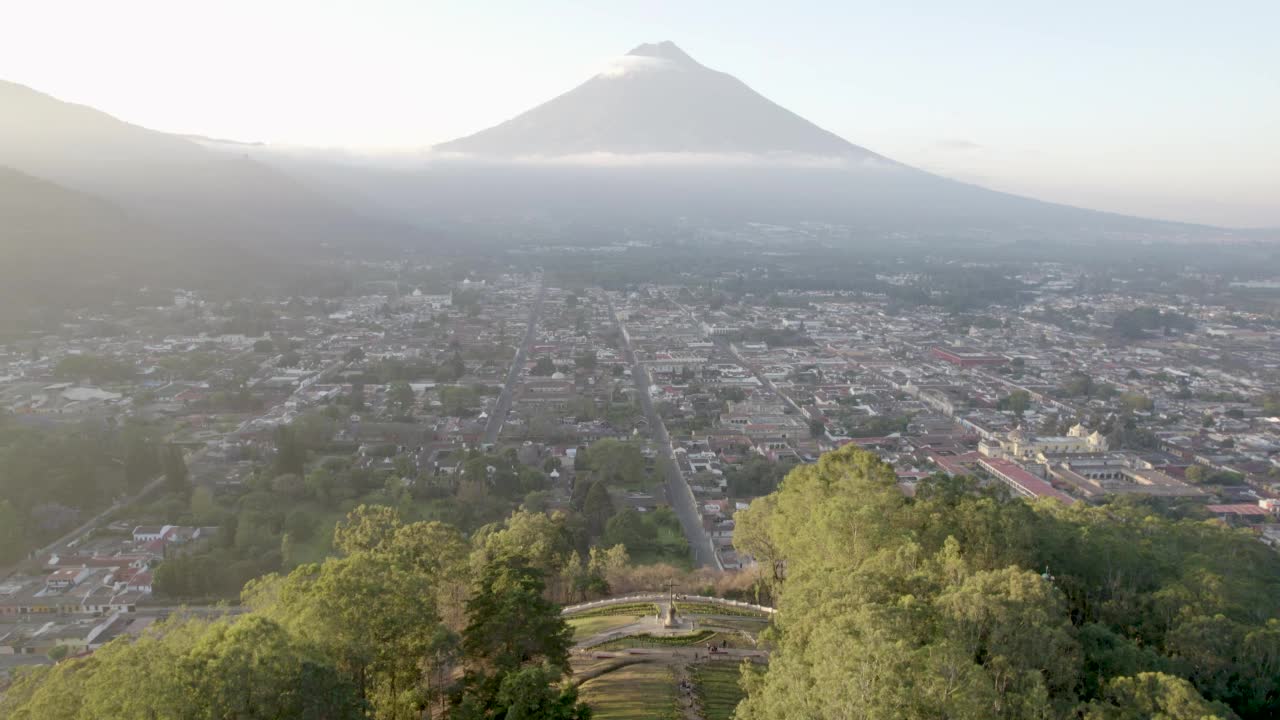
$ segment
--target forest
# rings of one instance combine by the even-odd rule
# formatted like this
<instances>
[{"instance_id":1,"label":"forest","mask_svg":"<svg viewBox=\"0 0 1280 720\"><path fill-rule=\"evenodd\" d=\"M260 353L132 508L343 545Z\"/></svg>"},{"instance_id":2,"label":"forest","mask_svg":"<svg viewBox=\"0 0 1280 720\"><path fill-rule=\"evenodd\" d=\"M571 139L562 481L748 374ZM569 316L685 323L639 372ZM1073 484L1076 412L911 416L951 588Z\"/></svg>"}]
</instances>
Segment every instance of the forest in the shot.
<instances>
[{"instance_id":1,"label":"forest","mask_svg":"<svg viewBox=\"0 0 1280 720\"><path fill-rule=\"evenodd\" d=\"M0 716L20 720L113 718L121 720L160 718L377 718L399 720L444 713L451 718L537 718L578 720L590 717L572 685L560 683L567 673L571 632L559 615L559 602L590 587L602 587L606 573L626 565L625 550L595 551L585 561L572 550L563 524L546 515L521 513L468 539L452 526L438 522L402 522L393 507L360 506L334 530L335 557L249 582L241 595L247 613L213 618L177 615L136 639L116 639L91 655L22 673L0 702Z\"/></svg>"},{"instance_id":2,"label":"forest","mask_svg":"<svg viewBox=\"0 0 1280 720\"><path fill-rule=\"evenodd\" d=\"M1174 720L1275 718L1280 712L1280 557L1249 533L1213 521L1169 518L1142 502L1118 501L1097 507L1005 499L964 479L938 480L910 499L898 490L893 469L871 453L848 447L792 471L776 493L760 499L738 515L738 546L756 557L780 608L771 631L774 649L767 672L745 674L748 696L736 714L744 720L779 718L1082 718L1097 720L1159 717Z\"/></svg>"},{"instance_id":3,"label":"forest","mask_svg":"<svg viewBox=\"0 0 1280 720\"><path fill-rule=\"evenodd\" d=\"M893 469L871 453L850 446L793 469L775 490L738 514L737 545L759 563L718 592L775 604L779 612L761 640L771 657L767 669L743 668L741 681L748 694L735 713L742 720L785 718L1025 718L1259 720L1280 714L1280 559L1251 533L1211 520L1170 515L1143 501L1125 500L1097 506L1028 503L963 478L934 477L912 498L899 491ZM0 704L5 718L421 718L588 718L591 710L579 701L567 661L570 635L557 610L563 603L662 586L678 570L632 565L627 549L646 552L671 518L583 513L517 511L506 519L465 532L445 522L407 518L394 506L360 505L335 527L331 555L248 582L241 594L244 614L207 617L178 615L135 640L117 639L91 655L22 673ZM585 549L581 538L598 533L605 542ZM607 451L594 459L602 471L613 459Z\"/></svg>"}]
</instances>

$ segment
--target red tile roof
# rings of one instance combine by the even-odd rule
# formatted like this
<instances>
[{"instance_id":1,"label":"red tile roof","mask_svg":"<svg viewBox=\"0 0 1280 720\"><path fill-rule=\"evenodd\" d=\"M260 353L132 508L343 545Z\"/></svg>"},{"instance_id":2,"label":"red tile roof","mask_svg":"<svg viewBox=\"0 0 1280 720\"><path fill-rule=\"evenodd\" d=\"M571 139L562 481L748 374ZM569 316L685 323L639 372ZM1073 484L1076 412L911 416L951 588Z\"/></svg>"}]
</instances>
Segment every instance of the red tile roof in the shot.
<instances>
[{"instance_id":1,"label":"red tile roof","mask_svg":"<svg viewBox=\"0 0 1280 720\"><path fill-rule=\"evenodd\" d=\"M1211 513L1222 515L1228 514L1256 516L1264 516L1270 514L1267 510L1255 504L1223 504L1221 505L1208 505L1207 508Z\"/></svg>"},{"instance_id":2,"label":"red tile roof","mask_svg":"<svg viewBox=\"0 0 1280 720\"><path fill-rule=\"evenodd\" d=\"M1024 496L1035 498L1052 497L1066 504L1073 504L1075 499L1063 492L1058 490L1047 482L1030 473L1014 462L993 458L983 458L979 464Z\"/></svg>"}]
</instances>

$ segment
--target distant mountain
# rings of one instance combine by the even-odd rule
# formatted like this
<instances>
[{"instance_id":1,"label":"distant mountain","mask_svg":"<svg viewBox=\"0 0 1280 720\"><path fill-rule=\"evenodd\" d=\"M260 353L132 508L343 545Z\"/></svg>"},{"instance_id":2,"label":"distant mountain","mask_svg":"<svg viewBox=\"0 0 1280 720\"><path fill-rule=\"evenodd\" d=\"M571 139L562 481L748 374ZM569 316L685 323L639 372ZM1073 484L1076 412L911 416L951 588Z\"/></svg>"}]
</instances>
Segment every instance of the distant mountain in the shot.
<instances>
[{"instance_id":1,"label":"distant mountain","mask_svg":"<svg viewBox=\"0 0 1280 720\"><path fill-rule=\"evenodd\" d=\"M727 153L812 155L890 161L845 140L765 98L733 76L704 67L670 41L639 46L618 60L614 66L566 93L494 127L436 146L435 150L493 156L556 156L595 153Z\"/></svg>"},{"instance_id":2,"label":"distant mountain","mask_svg":"<svg viewBox=\"0 0 1280 720\"><path fill-rule=\"evenodd\" d=\"M21 85L0 81L0 164L69 188L101 196L170 230L173 241L216 245L228 248L263 248L263 242L295 248L404 239L407 234L403 228L358 214L304 186L279 171L240 154L214 151L188 139L132 125L89 107L64 102Z\"/></svg>"},{"instance_id":3,"label":"distant mountain","mask_svg":"<svg viewBox=\"0 0 1280 720\"><path fill-rule=\"evenodd\" d=\"M132 243L154 244L157 232L116 206L100 198L65 188L0 165L0 255L4 258L3 269L8 272L27 269L35 261L65 266L69 258L82 256L89 251L102 250L99 238L127 239Z\"/></svg>"},{"instance_id":4,"label":"distant mountain","mask_svg":"<svg viewBox=\"0 0 1280 720\"><path fill-rule=\"evenodd\" d=\"M228 146L234 148L260 148L265 147L265 143L258 141L249 142L232 139L216 137L212 137L198 134L178 134L177 137L189 140L203 146L208 146L219 147Z\"/></svg>"},{"instance_id":5,"label":"distant mountain","mask_svg":"<svg viewBox=\"0 0 1280 720\"><path fill-rule=\"evenodd\" d=\"M145 268L172 267L175 249L161 231L106 200L69 189L24 174L10 168L0 168L0 338L8 334L19 319L43 307L86 305L110 301L120 288L145 284Z\"/></svg>"},{"instance_id":6,"label":"distant mountain","mask_svg":"<svg viewBox=\"0 0 1280 720\"><path fill-rule=\"evenodd\" d=\"M1103 213L1030 199L954 181L904 165L854 144L777 105L732 76L705 67L669 41L637 47L606 70L568 92L492 128L435 146L437 161L423 165L418 172L385 177L379 196L384 203L439 218L452 215L468 222L537 218L551 223L677 222L685 226L702 222L833 223L875 237L905 233L942 239L960 235L1043 242L1190 239L1221 236L1217 229Z\"/></svg>"}]
</instances>

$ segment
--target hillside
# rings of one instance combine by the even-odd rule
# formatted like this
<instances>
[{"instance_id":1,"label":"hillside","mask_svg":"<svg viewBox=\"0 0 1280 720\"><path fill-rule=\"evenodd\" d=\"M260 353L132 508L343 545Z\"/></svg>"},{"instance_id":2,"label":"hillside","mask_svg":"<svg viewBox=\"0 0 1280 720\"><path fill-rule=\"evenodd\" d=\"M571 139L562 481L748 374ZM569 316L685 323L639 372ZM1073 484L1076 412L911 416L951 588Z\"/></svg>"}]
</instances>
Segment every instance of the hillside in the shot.
<instances>
[{"instance_id":1,"label":"hillside","mask_svg":"<svg viewBox=\"0 0 1280 720\"><path fill-rule=\"evenodd\" d=\"M174 242L221 245L230 248L260 247L264 240L283 247L319 247L327 244L399 242L412 235L395 224L362 216L317 193L283 173L240 154L218 153L188 139L132 125L92 108L62 101L18 84L0 81L0 164L72 189L98 195L167 228Z\"/></svg>"},{"instance_id":2,"label":"hillside","mask_svg":"<svg viewBox=\"0 0 1280 720\"><path fill-rule=\"evenodd\" d=\"M72 190L0 166L0 254L5 258L0 269L0 321L40 304L73 301L91 302L101 297L105 290L139 279L143 263L158 264L173 257L166 236L155 227L104 199Z\"/></svg>"}]
</instances>

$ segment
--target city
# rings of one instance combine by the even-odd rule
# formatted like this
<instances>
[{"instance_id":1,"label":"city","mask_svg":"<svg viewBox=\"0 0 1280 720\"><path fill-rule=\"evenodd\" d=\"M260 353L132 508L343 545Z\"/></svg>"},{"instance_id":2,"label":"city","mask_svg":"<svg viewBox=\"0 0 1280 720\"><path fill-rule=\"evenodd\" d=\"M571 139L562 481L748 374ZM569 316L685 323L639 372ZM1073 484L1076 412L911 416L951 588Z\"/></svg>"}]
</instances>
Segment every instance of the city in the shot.
<instances>
[{"instance_id":1,"label":"city","mask_svg":"<svg viewBox=\"0 0 1280 720\"><path fill-rule=\"evenodd\" d=\"M930 304L904 305L886 293L781 289L768 294L740 291L741 273L689 278L685 284L638 284L624 291L569 284L546 272L480 273L403 265L364 268L373 279L345 295L216 303L184 290L158 304L84 314L54 333L6 346L0 393L9 426L71 437L93 431L127 444L120 467L106 453L52 461L104 462L88 472L114 474L117 494L84 500L70 477L23 499L36 521L0 592L6 656L16 663L93 649L122 633L134 633L180 604L234 600L240 585L260 575L320 560L331 551L328 528L357 504L390 504L422 518L447 518L471 531L516 509L583 512L601 544L620 539L634 560L735 571L754 562L734 545L734 513L774 490L790 468L848 444L870 449L893 465L903 494L944 476L972 476L1013 496L1091 504L1119 497L1148 497L1249 531L1262 543L1280 547L1280 400L1273 393L1280 356L1275 317L1170 291L1080 290L1088 276L1062 263L1035 263L1006 278L1022 289L1019 304L958 312ZM889 287L907 287L918 275L879 277ZM1228 297L1255 291L1226 285Z\"/></svg>"},{"instance_id":2,"label":"city","mask_svg":"<svg viewBox=\"0 0 1280 720\"><path fill-rule=\"evenodd\" d=\"M11 720L1273 720L1280 712L1280 96L1274 90L1280 4L998 4L538 2L189 2L51 0L15 5L0 25L0 717Z\"/></svg>"}]
</instances>

